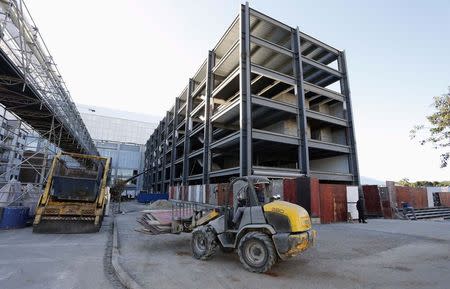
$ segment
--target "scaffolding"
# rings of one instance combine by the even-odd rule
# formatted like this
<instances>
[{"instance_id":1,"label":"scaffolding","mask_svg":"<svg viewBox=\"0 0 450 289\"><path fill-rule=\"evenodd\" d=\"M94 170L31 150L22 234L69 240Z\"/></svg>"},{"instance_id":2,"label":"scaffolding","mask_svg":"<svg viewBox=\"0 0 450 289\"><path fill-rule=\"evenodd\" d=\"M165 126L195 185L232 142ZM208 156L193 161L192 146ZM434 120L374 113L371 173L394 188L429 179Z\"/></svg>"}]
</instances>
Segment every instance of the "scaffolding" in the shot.
<instances>
[{"instance_id":1,"label":"scaffolding","mask_svg":"<svg viewBox=\"0 0 450 289\"><path fill-rule=\"evenodd\" d=\"M8 1L0 1L0 103L42 135L50 133L50 140L65 151L97 155L98 153L92 140L71 97L66 85L38 29L23 0L12 0Z\"/></svg>"},{"instance_id":2,"label":"scaffolding","mask_svg":"<svg viewBox=\"0 0 450 289\"><path fill-rule=\"evenodd\" d=\"M353 121L345 53L300 31L251 8L247 5L241 5L239 14L214 48L209 51L205 60L179 96L175 98L175 103L147 141L145 165L149 172L145 175L144 189L156 192L168 192L169 186L205 185L229 181L230 177L254 175L268 176L273 178L309 176L317 178L322 182L350 184L359 185L359 177Z\"/></svg>"},{"instance_id":3,"label":"scaffolding","mask_svg":"<svg viewBox=\"0 0 450 289\"><path fill-rule=\"evenodd\" d=\"M13 179L32 184L41 189L46 177L50 163L50 159L61 150L77 153L93 155L99 155L92 139L71 97L67 87L28 9L23 0L1 0L0 5L0 107L5 110L1 121L2 125L0 145L2 158L0 162L0 186Z\"/></svg>"}]
</instances>

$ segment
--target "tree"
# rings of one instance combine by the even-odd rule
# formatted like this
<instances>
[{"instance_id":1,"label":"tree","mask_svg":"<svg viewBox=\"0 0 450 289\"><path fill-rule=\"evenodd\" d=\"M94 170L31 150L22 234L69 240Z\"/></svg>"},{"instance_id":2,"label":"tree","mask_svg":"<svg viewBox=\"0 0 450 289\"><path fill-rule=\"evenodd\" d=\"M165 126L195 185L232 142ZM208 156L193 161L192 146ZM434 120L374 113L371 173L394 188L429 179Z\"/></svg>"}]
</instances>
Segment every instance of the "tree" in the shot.
<instances>
[{"instance_id":1,"label":"tree","mask_svg":"<svg viewBox=\"0 0 450 289\"><path fill-rule=\"evenodd\" d=\"M412 186L412 185L409 180L408 178L405 178L401 179L401 180L397 182L400 186Z\"/></svg>"},{"instance_id":2,"label":"tree","mask_svg":"<svg viewBox=\"0 0 450 289\"><path fill-rule=\"evenodd\" d=\"M422 181L410 182L409 178L404 178L396 182L397 185L411 187L445 187L450 186L450 181Z\"/></svg>"},{"instance_id":3,"label":"tree","mask_svg":"<svg viewBox=\"0 0 450 289\"><path fill-rule=\"evenodd\" d=\"M419 142L422 146L428 143L432 145L434 149L442 150L441 159L441 168L447 167L450 156L450 86L449 88L449 92L440 96L435 96L433 99L433 104L435 112L426 117L430 126L420 125L415 126L410 132L411 139L418 137L418 132L425 132L424 136L420 138Z\"/></svg>"}]
</instances>

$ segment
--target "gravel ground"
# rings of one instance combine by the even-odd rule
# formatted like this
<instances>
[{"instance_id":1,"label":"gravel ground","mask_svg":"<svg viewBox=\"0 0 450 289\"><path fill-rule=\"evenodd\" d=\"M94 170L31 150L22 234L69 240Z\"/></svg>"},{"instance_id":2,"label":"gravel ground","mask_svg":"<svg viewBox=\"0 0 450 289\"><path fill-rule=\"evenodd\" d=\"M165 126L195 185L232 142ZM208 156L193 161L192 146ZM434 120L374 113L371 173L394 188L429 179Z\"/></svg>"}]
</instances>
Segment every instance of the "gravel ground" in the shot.
<instances>
[{"instance_id":1,"label":"gravel ground","mask_svg":"<svg viewBox=\"0 0 450 289\"><path fill-rule=\"evenodd\" d=\"M422 222L387 220L369 220L369 224L335 224L314 226L318 231L318 241L316 247L293 259L276 264L271 271L265 274L257 274L248 272L243 269L236 254L219 253L210 261L200 261L192 258L190 247L190 234L150 236L133 231L138 225L135 220L139 213L139 208L147 210L147 206L127 202L123 207L126 213L117 217L119 233L120 261L125 270L140 284L147 288L244 288L406 288L447 288L450 281L449 259L450 249L450 222Z\"/></svg>"}]
</instances>

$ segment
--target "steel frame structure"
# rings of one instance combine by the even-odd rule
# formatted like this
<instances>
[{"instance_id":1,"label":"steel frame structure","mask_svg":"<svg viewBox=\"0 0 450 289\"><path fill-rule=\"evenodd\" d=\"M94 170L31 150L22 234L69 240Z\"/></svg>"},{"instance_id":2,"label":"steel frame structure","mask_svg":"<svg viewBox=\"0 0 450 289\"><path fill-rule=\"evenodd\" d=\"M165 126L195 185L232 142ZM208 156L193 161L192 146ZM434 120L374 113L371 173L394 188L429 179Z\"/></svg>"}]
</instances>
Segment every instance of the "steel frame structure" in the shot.
<instances>
[{"instance_id":1,"label":"steel frame structure","mask_svg":"<svg viewBox=\"0 0 450 289\"><path fill-rule=\"evenodd\" d=\"M345 53L300 31L251 8L247 5L241 5L239 14L214 48L208 54L206 59L181 93L175 100L175 104L167 113L147 142L145 166L149 170L144 179L144 189L155 192L168 191L168 186L208 184L226 181L233 176L261 175L275 178L286 177L313 176L321 181L359 185L359 176L350 93Z\"/></svg>"},{"instance_id":2,"label":"steel frame structure","mask_svg":"<svg viewBox=\"0 0 450 289\"><path fill-rule=\"evenodd\" d=\"M42 135L50 134L50 141L65 151L70 152L99 155L91 138L71 97L67 87L62 77L23 0L1 0L0 5L0 103L9 111L13 113Z\"/></svg>"}]
</instances>

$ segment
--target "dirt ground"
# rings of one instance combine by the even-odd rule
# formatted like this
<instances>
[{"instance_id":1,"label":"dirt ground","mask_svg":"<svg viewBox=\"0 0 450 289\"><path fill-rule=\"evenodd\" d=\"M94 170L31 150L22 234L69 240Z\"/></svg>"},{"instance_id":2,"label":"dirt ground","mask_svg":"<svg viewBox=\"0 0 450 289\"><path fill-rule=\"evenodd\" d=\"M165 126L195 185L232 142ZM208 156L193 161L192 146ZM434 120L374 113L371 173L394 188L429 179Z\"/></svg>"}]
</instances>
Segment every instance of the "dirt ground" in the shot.
<instances>
[{"instance_id":1,"label":"dirt ground","mask_svg":"<svg viewBox=\"0 0 450 289\"><path fill-rule=\"evenodd\" d=\"M450 222L382 220L369 220L369 224L345 224L317 225L318 239L316 247L293 259L276 264L271 271L265 274L250 273L242 268L236 253L219 253L210 261L198 261L191 256L190 243L190 234L150 236L136 232L138 211L147 207L134 203L125 203L123 209L128 212L116 217L118 226L121 265L135 280L145 288L325 288L447 288L450 283Z\"/></svg>"}]
</instances>

